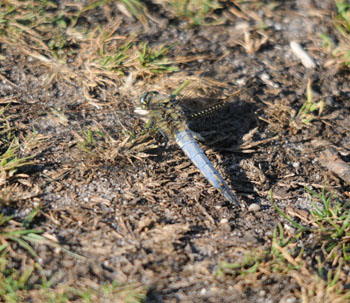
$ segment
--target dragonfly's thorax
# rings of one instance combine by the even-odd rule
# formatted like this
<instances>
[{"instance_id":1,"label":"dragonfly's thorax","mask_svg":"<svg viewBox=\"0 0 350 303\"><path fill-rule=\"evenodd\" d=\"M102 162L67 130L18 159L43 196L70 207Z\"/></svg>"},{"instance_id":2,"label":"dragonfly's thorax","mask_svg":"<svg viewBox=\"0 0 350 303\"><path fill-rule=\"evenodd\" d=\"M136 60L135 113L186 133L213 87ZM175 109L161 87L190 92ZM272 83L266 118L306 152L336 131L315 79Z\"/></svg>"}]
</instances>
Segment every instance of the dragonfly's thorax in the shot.
<instances>
[{"instance_id":1,"label":"dragonfly's thorax","mask_svg":"<svg viewBox=\"0 0 350 303\"><path fill-rule=\"evenodd\" d=\"M180 105L176 97L172 96L162 95L155 92L146 93L141 99L140 102L141 107L149 111L149 116L150 118L157 128L161 129L168 137L174 137L178 133L188 128L186 123L184 119L184 114Z\"/></svg>"}]
</instances>

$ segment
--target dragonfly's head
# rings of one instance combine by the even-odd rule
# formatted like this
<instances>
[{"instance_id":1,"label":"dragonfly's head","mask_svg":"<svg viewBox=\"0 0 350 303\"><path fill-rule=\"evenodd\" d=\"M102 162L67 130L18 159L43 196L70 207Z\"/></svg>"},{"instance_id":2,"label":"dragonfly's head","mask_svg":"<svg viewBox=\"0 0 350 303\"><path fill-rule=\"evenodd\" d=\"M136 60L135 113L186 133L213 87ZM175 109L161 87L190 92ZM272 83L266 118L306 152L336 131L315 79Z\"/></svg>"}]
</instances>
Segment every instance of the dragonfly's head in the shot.
<instances>
[{"instance_id":1,"label":"dragonfly's head","mask_svg":"<svg viewBox=\"0 0 350 303\"><path fill-rule=\"evenodd\" d=\"M140 98L140 105L141 109L142 109L146 110L150 108L152 101L155 97L159 95L159 93L155 91L151 91L143 94Z\"/></svg>"}]
</instances>

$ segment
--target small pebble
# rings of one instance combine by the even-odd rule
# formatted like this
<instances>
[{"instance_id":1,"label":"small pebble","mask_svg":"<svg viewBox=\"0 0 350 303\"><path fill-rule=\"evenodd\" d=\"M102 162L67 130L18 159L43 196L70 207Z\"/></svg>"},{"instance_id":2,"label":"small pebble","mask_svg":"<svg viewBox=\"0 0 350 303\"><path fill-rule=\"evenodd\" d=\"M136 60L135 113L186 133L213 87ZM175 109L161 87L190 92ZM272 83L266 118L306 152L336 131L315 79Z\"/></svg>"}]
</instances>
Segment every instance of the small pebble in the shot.
<instances>
[{"instance_id":1,"label":"small pebble","mask_svg":"<svg viewBox=\"0 0 350 303\"><path fill-rule=\"evenodd\" d=\"M293 53L300 59L302 64L307 68L315 68L316 66L314 59L305 51L299 43L295 41L291 41L290 43L290 47L291 47Z\"/></svg>"},{"instance_id":2,"label":"small pebble","mask_svg":"<svg viewBox=\"0 0 350 303\"><path fill-rule=\"evenodd\" d=\"M249 211L253 211L255 212L260 210L260 205L256 204L257 203L253 203L249 205L248 209Z\"/></svg>"},{"instance_id":3,"label":"small pebble","mask_svg":"<svg viewBox=\"0 0 350 303\"><path fill-rule=\"evenodd\" d=\"M293 162L293 164L292 164L294 168L299 168L300 166L300 162Z\"/></svg>"}]
</instances>

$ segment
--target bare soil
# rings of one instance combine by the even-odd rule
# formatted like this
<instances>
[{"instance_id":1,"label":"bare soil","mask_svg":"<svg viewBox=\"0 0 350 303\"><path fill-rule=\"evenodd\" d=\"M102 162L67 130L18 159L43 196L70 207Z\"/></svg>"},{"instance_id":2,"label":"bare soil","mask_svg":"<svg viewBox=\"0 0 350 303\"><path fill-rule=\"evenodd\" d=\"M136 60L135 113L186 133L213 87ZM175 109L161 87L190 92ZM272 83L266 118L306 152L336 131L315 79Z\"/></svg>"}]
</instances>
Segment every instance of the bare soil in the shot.
<instances>
[{"instance_id":1,"label":"bare soil","mask_svg":"<svg viewBox=\"0 0 350 303\"><path fill-rule=\"evenodd\" d=\"M45 246L35 247L48 276L56 275L56 284L63 283L76 286L89 284L93 285L114 280L140 283L149 287L146 302L300 302L296 292L301 287L289 277L276 273L254 280L215 275L221 262L239 262L247 253L270 248L274 227L284 221L271 205L270 190L274 193L275 202L288 213L311 208L304 187L320 191L324 186L342 199L348 198L349 183L322 165L322 153L330 147L345 162L350 161L350 75L348 70L329 64L330 56L323 50L319 32L335 36L331 18L335 10L333 1L279 1L273 11L266 5L261 7L248 4L235 15L232 9L238 7L231 3L214 13L229 18L223 24L194 27L169 15L154 3L148 6L151 17L148 29L110 5L109 17L99 8L90 11L85 21L93 27L97 23L104 27L112 19L119 22L116 34L124 36L137 31L139 40L156 46L176 42L168 57L199 57L193 61L180 63L180 72L155 76L124 74L119 81L101 83L87 91L75 81L49 68L19 48L6 43L0 43L3 58L0 62L0 101L12 104L8 109L14 131L21 137L35 130L41 142L20 151L22 156L34 155L35 164L21 168L20 175L8 182L6 189L16 184L16 191L8 191L2 211L21 221L36 204L41 204L41 214L33 224L56 237L63 246L85 258L79 259ZM157 143L158 137L140 146L130 144L127 133L140 130L144 123L134 112L141 94L150 89L169 93L184 80L194 76L211 78L223 84L222 94L233 97L228 106L211 116L195 120L190 126L207 140L202 147L239 199L241 210L229 204L203 177L172 140L162 154L152 153L150 143ZM308 126L296 114L306 100L307 83L310 78L313 99L325 101L325 109ZM316 62L316 68L306 69L291 51L290 43L297 40ZM87 129L100 130L102 134L93 131L94 142L90 146L81 143ZM319 247L306 247L306 254L311 254ZM257 26L260 19L264 26Z\"/></svg>"}]
</instances>

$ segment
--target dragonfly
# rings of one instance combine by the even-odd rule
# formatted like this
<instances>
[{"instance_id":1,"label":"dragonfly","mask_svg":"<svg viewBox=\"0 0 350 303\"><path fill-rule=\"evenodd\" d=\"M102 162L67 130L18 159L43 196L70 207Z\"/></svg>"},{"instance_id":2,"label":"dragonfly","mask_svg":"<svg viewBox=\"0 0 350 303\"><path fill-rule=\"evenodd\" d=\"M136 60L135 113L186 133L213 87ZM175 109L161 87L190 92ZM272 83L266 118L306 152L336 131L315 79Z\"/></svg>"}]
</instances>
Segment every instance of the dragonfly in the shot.
<instances>
[{"instance_id":1,"label":"dragonfly","mask_svg":"<svg viewBox=\"0 0 350 303\"><path fill-rule=\"evenodd\" d=\"M169 138L174 139L177 144L191 161L211 184L215 188L231 203L240 206L239 202L216 168L212 164L198 144L196 139L202 140L200 135L194 132L189 128L188 117L192 118L204 115L208 115L216 110L226 104L226 100L215 101L215 104L207 105L206 109L197 111L191 114L187 112L185 103L191 103L191 107L187 104L187 109L191 108L191 112L196 106L199 110L202 106L202 103L211 104L207 101L211 98L197 98L180 96L179 92L183 88L180 88L170 95L162 94L156 91L150 91L143 94L140 98L138 107L135 112L142 115L147 115L148 119L147 128L156 128L159 133L165 138L167 143ZM186 81L182 86L186 86Z\"/></svg>"}]
</instances>

